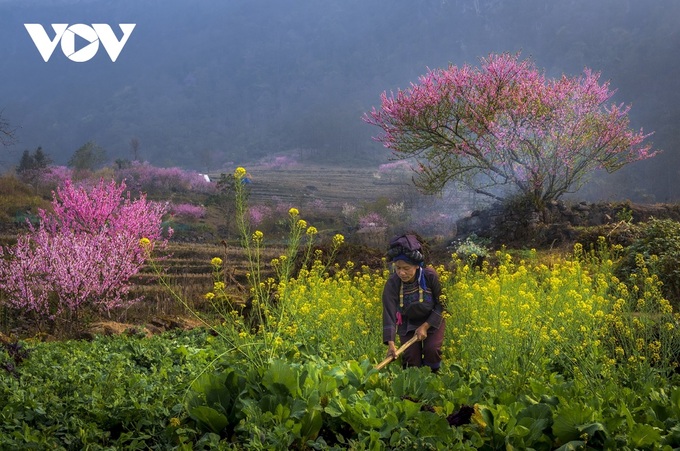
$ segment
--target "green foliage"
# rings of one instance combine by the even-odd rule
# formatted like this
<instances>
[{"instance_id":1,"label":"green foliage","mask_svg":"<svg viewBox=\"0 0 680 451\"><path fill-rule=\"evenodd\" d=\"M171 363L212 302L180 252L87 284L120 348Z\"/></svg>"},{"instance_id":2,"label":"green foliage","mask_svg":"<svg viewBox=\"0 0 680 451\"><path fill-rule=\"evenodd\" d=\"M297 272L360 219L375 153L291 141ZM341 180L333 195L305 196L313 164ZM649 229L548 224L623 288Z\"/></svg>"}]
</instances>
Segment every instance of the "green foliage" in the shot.
<instances>
[{"instance_id":1,"label":"green foliage","mask_svg":"<svg viewBox=\"0 0 680 451\"><path fill-rule=\"evenodd\" d=\"M14 222L24 224L26 217L37 218L37 213L39 208L49 208L49 202L36 194L29 186L12 174L6 174L0 177L0 222Z\"/></svg>"},{"instance_id":2,"label":"green foliage","mask_svg":"<svg viewBox=\"0 0 680 451\"><path fill-rule=\"evenodd\" d=\"M218 373L204 373L192 383L191 391L186 401L187 413L198 425L202 429L218 434L226 429L231 433L240 419L238 399L245 390L245 378L231 368Z\"/></svg>"},{"instance_id":3,"label":"green foliage","mask_svg":"<svg viewBox=\"0 0 680 451\"><path fill-rule=\"evenodd\" d=\"M182 335L168 334L150 339L133 336L101 337L91 342L77 341L25 344L31 353L16 365L15 374L0 372L0 449L146 449L145 443L164 444L169 447L178 440L175 429L168 425L183 415L182 398L190 381L201 368L214 358L214 348L205 332L196 331Z\"/></svg>"},{"instance_id":4,"label":"green foliage","mask_svg":"<svg viewBox=\"0 0 680 451\"><path fill-rule=\"evenodd\" d=\"M630 246L625 249L623 258L616 271L617 275L623 279L632 274L640 276L642 263L649 270L650 274L656 276L663 284L661 288L662 292L671 302L676 307L680 305L680 261L680 223L669 219L656 219L652 218L646 223L639 224L640 229L639 236Z\"/></svg>"},{"instance_id":5,"label":"green foliage","mask_svg":"<svg viewBox=\"0 0 680 451\"><path fill-rule=\"evenodd\" d=\"M27 150L24 151L21 158L18 166L16 170L17 174L21 176L22 179L30 183L34 182L41 172L45 170L52 161L44 152L40 146L32 154Z\"/></svg>"},{"instance_id":6,"label":"green foliage","mask_svg":"<svg viewBox=\"0 0 680 451\"><path fill-rule=\"evenodd\" d=\"M633 219L633 214L632 210L628 207L627 206L623 206L616 214L616 220L620 222L632 223Z\"/></svg>"},{"instance_id":7,"label":"green foliage","mask_svg":"<svg viewBox=\"0 0 680 451\"><path fill-rule=\"evenodd\" d=\"M76 150L69 160L67 166L77 171L93 171L100 167L106 160L106 151L102 148L92 141L90 141L85 144Z\"/></svg>"}]
</instances>

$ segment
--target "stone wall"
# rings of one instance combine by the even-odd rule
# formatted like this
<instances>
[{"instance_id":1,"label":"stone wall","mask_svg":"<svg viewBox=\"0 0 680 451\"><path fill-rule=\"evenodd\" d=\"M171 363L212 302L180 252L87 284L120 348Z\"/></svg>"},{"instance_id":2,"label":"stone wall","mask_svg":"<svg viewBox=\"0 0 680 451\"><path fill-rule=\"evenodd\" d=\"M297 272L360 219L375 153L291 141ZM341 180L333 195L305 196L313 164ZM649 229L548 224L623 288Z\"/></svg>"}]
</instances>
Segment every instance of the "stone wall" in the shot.
<instances>
[{"instance_id":1,"label":"stone wall","mask_svg":"<svg viewBox=\"0 0 680 451\"><path fill-rule=\"evenodd\" d=\"M628 202L614 203L595 203L581 202L577 203L553 202L541 212L529 211L518 208L505 208L498 204L484 210L473 211L470 215L456 222L456 238L463 238L473 233L480 237L490 239L494 246L506 245L512 247L548 247L577 241L586 228L600 227L604 230L617 227L624 221L635 223L646 222L651 218L680 220L680 204L633 204Z\"/></svg>"}]
</instances>

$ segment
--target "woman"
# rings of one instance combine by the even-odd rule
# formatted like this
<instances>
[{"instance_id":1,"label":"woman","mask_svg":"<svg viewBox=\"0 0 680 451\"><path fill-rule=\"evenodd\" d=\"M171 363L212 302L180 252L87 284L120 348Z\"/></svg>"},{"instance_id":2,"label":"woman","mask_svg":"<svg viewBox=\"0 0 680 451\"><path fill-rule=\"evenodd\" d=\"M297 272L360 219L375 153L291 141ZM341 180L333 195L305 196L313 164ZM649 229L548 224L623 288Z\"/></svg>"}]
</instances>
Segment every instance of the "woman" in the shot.
<instances>
[{"instance_id":1,"label":"woman","mask_svg":"<svg viewBox=\"0 0 680 451\"><path fill-rule=\"evenodd\" d=\"M386 255L393 264L394 273L390 276L385 285L382 296L383 310L383 341L388 346L387 357L396 358L395 334L399 335L402 344L411 339L414 335L418 337L418 341L405 350L402 355L403 367L428 365L434 373L439 370L441 362L441 349L445 332L445 322L442 315L443 307L440 301L441 285L436 271L430 267L425 267L421 244L415 234L407 234L394 238Z\"/></svg>"}]
</instances>

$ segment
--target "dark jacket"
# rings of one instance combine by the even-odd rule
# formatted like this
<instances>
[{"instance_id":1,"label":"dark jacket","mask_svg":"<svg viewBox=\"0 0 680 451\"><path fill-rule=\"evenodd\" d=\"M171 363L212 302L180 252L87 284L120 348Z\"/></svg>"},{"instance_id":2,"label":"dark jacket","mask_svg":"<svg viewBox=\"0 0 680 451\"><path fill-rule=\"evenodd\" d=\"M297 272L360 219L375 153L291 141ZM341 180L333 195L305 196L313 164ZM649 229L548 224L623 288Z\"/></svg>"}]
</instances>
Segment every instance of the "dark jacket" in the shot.
<instances>
[{"instance_id":1,"label":"dark jacket","mask_svg":"<svg viewBox=\"0 0 680 451\"><path fill-rule=\"evenodd\" d=\"M418 269L415 282L409 283L403 283L396 273L392 274L387 281L383 290L382 298L383 308L383 341L386 345L390 341L395 341L395 334L405 335L409 332L414 331L426 321L435 329L439 328L442 320L443 306L440 301L441 285L436 271L430 267ZM419 276L419 271L424 271L426 287L422 292L422 302L420 301ZM402 324L397 326L397 312L401 312ZM402 295L404 304L400 306Z\"/></svg>"}]
</instances>

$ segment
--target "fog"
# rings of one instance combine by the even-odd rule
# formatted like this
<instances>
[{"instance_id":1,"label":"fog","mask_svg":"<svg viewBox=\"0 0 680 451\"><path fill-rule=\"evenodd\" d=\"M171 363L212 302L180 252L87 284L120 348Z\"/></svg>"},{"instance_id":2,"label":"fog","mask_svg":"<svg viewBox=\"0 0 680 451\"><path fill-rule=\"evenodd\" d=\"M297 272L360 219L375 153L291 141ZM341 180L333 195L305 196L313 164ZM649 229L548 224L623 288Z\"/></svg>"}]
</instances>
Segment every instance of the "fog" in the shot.
<instances>
[{"instance_id":1,"label":"fog","mask_svg":"<svg viewBox=\"0 0 680 451\"><path fill-rule=\"evenodd\" d=\"M509 52L532 58L549 76L578 75L585 66L600 72L617 92L614 101L631 104L631 127L656 132L650 139L661 155L610 175L602 174L578 195L590 199L627 199L650 202L678 201L680 191L676 182L680 166L680 3L676 0L576 0L572 1L520 0L204 0L90 1L0 0L0 109L3 118L17 128L18 143L0 150L0 161L5 169L17 163L22 151L41 147L58 164L65 164L77 148L92 140L104 148L110 160L131 158L131 139L139 141L139 157L159 166L179 166L204 171L252 162L270 155L294 155L304 164L368 166L386 162L391 154L370 138L379 131L360 120L363 113L378 105L381 92L407 87L429 68L476 63L490 53ZM45 63L23 24L38 23L53 37L51 23L109 24L120 39L119 23L137 24L114 63L101 46L92 59L81 63L68 60L59 44Z\"/></svg>"}]
</instances>

